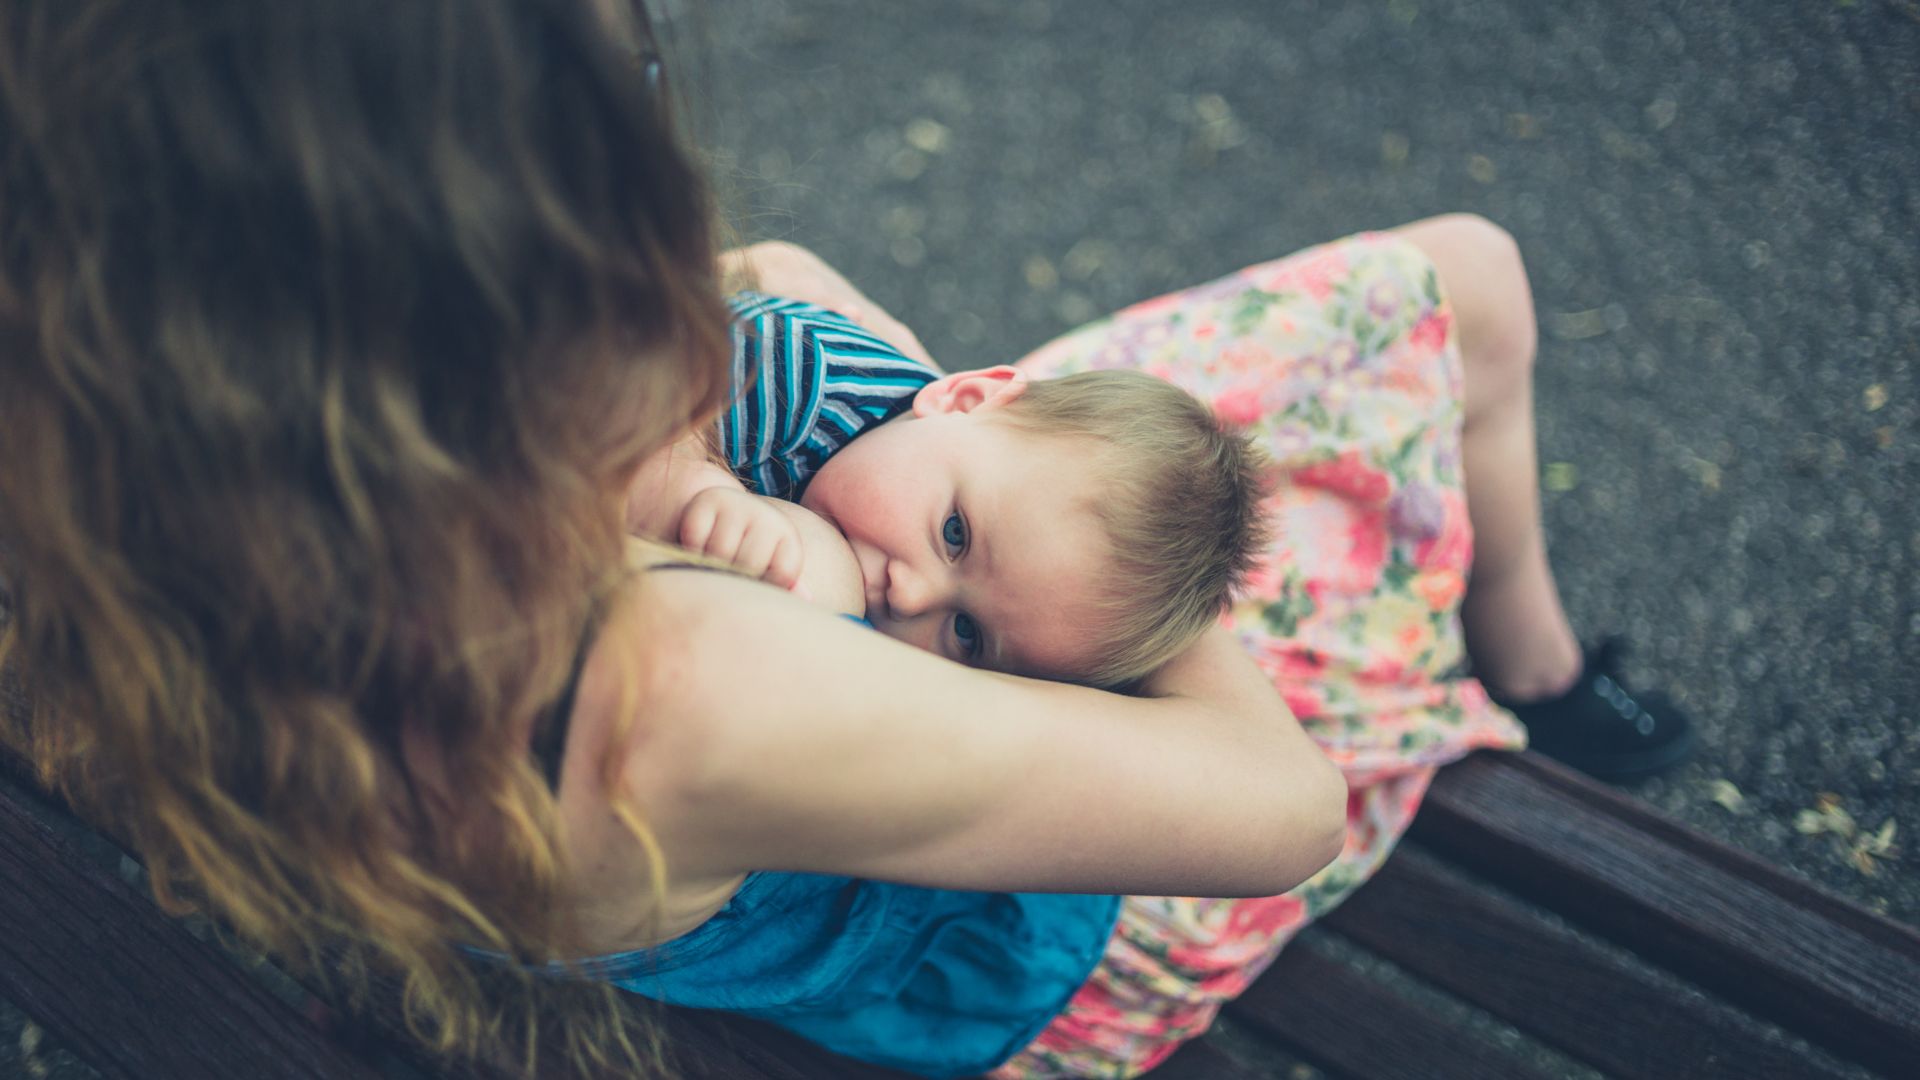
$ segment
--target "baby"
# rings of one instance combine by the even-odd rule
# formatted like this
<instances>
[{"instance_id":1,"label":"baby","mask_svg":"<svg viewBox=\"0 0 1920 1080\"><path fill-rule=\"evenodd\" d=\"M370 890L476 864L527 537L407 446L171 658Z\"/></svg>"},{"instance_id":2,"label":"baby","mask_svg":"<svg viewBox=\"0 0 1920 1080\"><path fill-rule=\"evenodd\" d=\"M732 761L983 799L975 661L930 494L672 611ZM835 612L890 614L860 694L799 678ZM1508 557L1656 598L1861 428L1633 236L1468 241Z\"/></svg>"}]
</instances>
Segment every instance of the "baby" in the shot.
<instances>
[{"instance_id":1,"label":"baby","mask_svg":"<svg viewBox=\"0 0 1920 1080\"><path fill-rule=\"evenodd\" d=\"M1037 381L1010 365L941 376L835 314L811 305L745 293L735 299L735 401L707 439L687 439L635 484L628 524L865 620L887 635L971 666L1125 689L1191 643L1216 619L1265 538L1259 511L1264 460L1243 436L1224 429L1200 403L1171 384L1137 373L1105 370Z\"/></svg>"}]
</instances>

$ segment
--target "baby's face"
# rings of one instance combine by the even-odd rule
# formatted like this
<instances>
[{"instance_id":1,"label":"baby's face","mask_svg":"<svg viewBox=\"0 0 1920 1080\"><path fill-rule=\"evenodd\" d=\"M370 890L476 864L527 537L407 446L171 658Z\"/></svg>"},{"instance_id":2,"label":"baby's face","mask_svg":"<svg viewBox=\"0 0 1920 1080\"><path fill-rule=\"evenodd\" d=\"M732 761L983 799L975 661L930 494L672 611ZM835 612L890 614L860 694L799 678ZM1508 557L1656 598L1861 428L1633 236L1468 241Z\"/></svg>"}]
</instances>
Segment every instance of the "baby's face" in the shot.
<instances>
[{"instance_id":1,"label":"baby's face","mask_svg":"<svg viewBox=\"0 0 1920 1080\"><path fill-rule=\"evenodd\" d=\"M974 666L1041 677L1070 678L1093 667L1101 600L1112 586L1106 537L1093 509L1100 494L1088 448L1074 440L1037 435L1008 423L997 409L898 417L859 437L828 460L807 487L801 504L825 518L845 535L860 567L869 622L888 636Z\"/></svg>"}]
</instances>

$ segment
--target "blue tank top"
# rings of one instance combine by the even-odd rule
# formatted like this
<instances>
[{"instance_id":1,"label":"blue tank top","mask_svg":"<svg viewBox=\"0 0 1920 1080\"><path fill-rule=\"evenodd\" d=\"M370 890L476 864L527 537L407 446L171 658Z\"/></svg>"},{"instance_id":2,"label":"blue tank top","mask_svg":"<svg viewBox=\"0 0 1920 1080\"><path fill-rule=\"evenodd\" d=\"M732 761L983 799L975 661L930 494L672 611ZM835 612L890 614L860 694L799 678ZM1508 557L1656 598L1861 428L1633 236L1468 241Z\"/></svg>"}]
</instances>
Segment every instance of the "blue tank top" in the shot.
<instances>
[{"instance_id":1,"label":"blue tank top","mask_svg":"<svg viewBox=\"0 0 1920 1080\"><path fill-rule=\"evenodd\" d=\"M843 1055L932 1077L960 1077L986 1072L1021 1051L1060 1012L1098 964L1118 915L1120 900L1115 896L963 892L814 874L752 873L725 907L695 930L655 948L597 957L583 962L584 971L637 994L676 1005L723 1010L771 1021Z\"/></svg>"}]
</instances>

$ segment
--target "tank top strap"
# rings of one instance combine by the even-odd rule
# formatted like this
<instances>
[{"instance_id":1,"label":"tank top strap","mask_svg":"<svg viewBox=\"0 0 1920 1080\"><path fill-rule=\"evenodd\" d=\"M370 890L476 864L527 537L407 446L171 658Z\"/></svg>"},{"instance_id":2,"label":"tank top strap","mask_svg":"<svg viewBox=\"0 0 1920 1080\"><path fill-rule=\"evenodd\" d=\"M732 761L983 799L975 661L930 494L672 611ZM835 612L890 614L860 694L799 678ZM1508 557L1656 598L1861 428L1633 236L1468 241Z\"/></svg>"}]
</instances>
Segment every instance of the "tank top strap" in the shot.
<instances>
[{"instance_id":1,"label":"tank top strap","mask_svg":"<svg viewBox=\"0 0 1920 1080\"><path fill-rule=\"evenodd\" d=\"M540 770L551 792L557 795L569 726L582 674L601 616L600 605L596 602L590 610L577 642L568 677L559 696L536 722L530 749L536 765Z\"/></svg>"},{"instance_id":2,"label":"tank top strap","mask_svg":"<svg viewBox=\"0 0 1920 1080\"><path fill-rule=\"evenodd\" d=\"M551 792L558 793L561 767L564 756L568 732L581 678L604 612L604 604L597 600L591 607L577 643L568 678L561 693L535 724L530 751ZM627 562L636 571L683 569L734 572L730 566L668 545L631 536L628 540Z\"/></svg>"}]
</instances>

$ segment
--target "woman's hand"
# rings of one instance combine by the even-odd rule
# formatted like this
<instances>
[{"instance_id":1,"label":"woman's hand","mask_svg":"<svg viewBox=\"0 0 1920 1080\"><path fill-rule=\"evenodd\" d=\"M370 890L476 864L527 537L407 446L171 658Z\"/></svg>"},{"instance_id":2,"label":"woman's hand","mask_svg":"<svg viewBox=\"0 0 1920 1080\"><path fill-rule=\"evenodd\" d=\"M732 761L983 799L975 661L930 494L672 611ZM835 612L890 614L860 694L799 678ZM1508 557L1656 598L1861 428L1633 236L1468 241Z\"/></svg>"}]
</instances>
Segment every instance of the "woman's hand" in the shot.
<instances>
[{"instance_id":1,"label":"woman's hand","mask_svg":"<svg viewBox=\"0 0 1920 1080\"><path fill-rule=\"evenodd\" d=\"M723 283L729 290L751 287L775 296L815 304L840 314L898 349L902 354L940 370L915 334L867 297L811 251L785 241L766 241L723 253L720 258Z\"/></svg>"}]
</instances>

